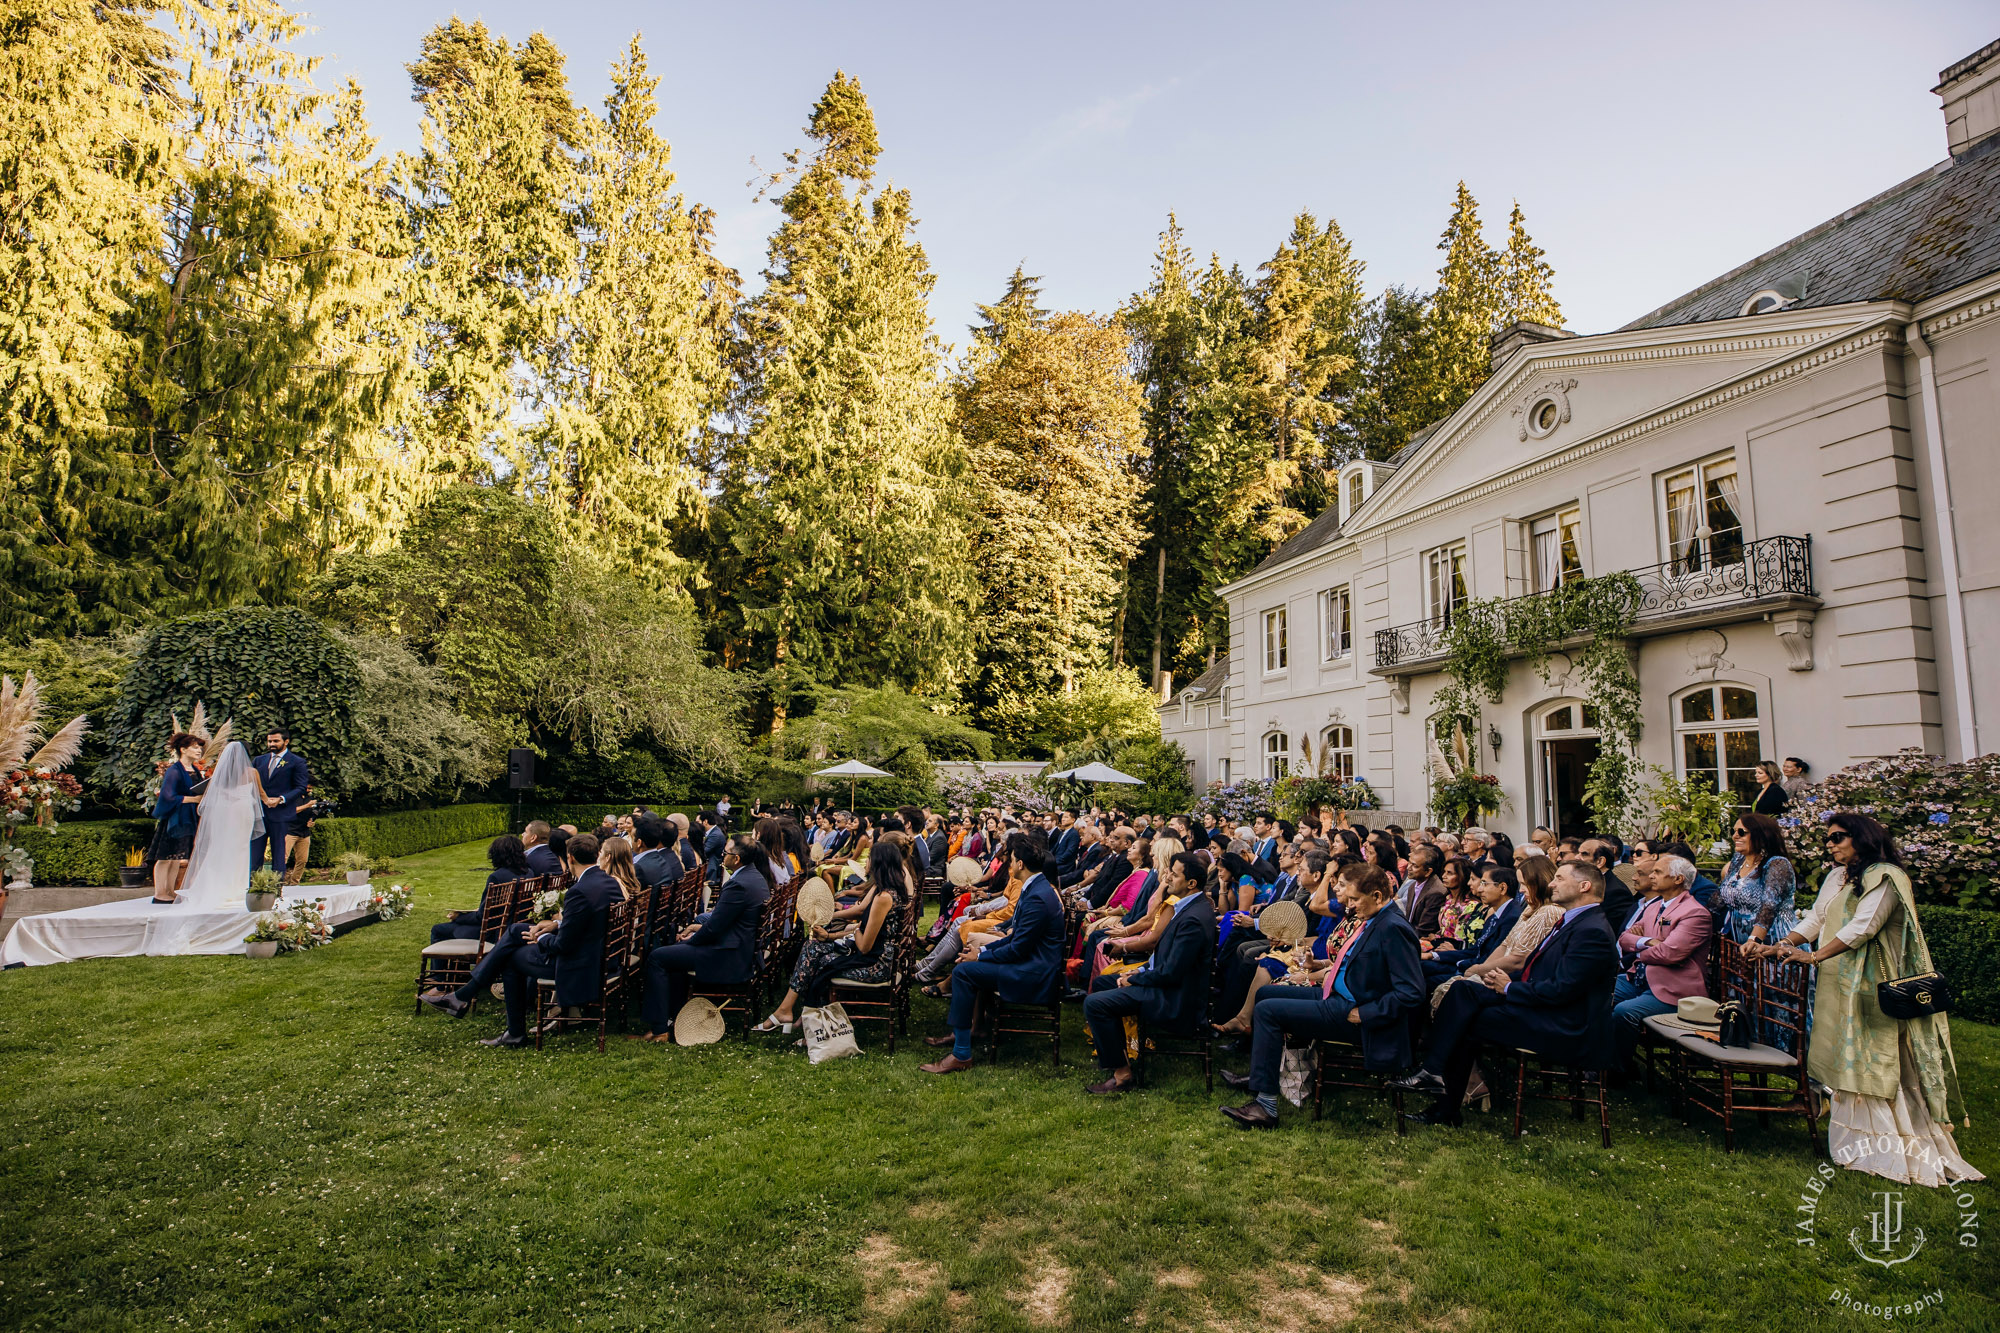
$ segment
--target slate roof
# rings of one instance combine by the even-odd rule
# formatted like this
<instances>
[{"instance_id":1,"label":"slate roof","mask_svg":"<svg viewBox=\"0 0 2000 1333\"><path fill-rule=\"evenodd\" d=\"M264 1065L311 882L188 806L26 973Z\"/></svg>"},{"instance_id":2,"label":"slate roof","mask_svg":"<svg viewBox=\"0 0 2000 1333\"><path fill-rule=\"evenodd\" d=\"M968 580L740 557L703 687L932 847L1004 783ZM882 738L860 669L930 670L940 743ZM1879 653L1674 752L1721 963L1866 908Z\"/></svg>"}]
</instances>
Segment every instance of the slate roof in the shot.
<instances>
[{"instance_id":1,"label":"slate roof","mask_svg":"<svg viewBox=\"0 0 2000 1333\"><path fill-rule=\"evenodd\" d=\"M1624 330L1655 328L1737 317L1751 296L1769 287L1789 294L1803 281L1803 291L1788 309L1892 299L1915 303L2000 270L2000 135L1980 143L1956 161L1946 161L1870 199L1629 324Z\"/></svg>"},{"instance_id":2,"label":"slate roof","mask_svg":"<svg viewBox=\"0 0 2000 1333\"><path fill-rule=\"evenodd\" d=\"M1229 677L1229 661L1227 655L1221 655L1214 664L1172 697L1167 706L1176 705L1184 699L1210 699L1216 697Z\"/></svg>"}]
</instances>

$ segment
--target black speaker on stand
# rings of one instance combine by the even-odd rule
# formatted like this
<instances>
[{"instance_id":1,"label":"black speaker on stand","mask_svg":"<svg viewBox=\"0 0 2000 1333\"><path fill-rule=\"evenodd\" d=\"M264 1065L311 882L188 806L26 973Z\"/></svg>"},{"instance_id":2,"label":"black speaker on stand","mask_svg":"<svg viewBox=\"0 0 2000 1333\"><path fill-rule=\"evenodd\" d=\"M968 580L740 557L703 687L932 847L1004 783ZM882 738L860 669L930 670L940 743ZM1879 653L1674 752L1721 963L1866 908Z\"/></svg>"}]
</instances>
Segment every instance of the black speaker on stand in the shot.
<instances>
[{"instance_id":1,"label":"black speaker on stand","mask_svg":"<svg viewBox=\"0 0 2000 1333\"><path fill-rule=\"evenodd\" d=\"M513 748L508 753L508 784L513 793L514 808L512 826L517 834L521 826L520 813L521 791L535 787L535 751L524 748Z\"/></svg>"}]
</instances>

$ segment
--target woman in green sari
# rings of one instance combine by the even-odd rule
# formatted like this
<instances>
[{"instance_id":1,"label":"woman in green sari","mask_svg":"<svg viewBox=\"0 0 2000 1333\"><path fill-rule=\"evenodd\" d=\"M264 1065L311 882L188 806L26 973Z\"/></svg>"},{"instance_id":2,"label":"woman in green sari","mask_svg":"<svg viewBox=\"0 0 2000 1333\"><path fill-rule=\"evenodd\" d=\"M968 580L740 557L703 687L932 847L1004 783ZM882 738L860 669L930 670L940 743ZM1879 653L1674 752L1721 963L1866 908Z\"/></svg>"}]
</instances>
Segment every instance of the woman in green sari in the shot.
<instances>
[{"instance_id":1,"label":"woman in green sari","mask_svg":"<svg viewBox=\"0 0 2000 1333\"><path fill-rule=\"evenodd\" d=\"M1878 982L1931 972L1931 959L1918 921L1911 884L1894 842L1880 823L1864 816L1842 813L1830 817L1824 837L1833 863L1811 910L1777 943L1743 945L1746 956L1804 963L1818 969L1808 1059L1808 1075L1831 1090L1829 1149L1835 1163L1905 1183L1937 1186L1984 1177L1959 1155L1952 1132L1946 1095L1956 1076L1947 1018L1941 1013L1902 1021L1884 1014L1877 1000Z\"/></svg>"}]
</instances>

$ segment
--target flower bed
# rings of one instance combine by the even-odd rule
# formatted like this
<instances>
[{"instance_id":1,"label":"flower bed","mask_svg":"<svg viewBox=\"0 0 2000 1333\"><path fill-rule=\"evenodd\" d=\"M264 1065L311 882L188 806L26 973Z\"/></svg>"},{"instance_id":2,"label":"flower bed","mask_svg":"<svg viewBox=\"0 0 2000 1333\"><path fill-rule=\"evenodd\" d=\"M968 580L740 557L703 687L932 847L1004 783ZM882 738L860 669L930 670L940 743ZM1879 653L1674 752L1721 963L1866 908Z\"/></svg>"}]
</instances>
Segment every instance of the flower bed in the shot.
<instances>
[{"instance_id":1,"label":"flower bed","mask_svg":"<svg viewBox=\"0 0 2000 1333\"><path fill-rule=\"evenodd\" d=\"M1853 765L1798 793L1780 820L1799 872L1815 885L1829 867L1821 827L1836 811L1866 814L1884 824L1901 846L1919 902L1994 910L2000 902L2000 755L1990 755L1965 763L1954 763L1909 749L1895 756Z\"/></svg>"}]
</instances>

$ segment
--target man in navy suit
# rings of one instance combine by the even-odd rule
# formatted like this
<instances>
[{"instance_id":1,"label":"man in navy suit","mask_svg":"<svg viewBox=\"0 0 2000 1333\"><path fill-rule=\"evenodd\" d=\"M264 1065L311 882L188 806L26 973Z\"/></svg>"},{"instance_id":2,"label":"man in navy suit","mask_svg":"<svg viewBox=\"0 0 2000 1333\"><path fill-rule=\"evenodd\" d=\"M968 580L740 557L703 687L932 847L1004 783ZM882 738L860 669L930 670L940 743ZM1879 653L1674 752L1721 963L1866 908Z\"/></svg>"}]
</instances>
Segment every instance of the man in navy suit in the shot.
<instances>
[{"instance_id":1,"label":"man in navy suit","mask_svg":"<svg viewBox=\"0 0 2000 1333\"><path fill-rule=\"evenodd\" d=\"M522 838L530 871L537 876L561 874L562 864L549 844L550 837L554 830L548 822L540 820L528 822L523 831Z\"/></svg>"},{"instance_id":2,"label":"man in navy suit","mask_svg":"<svg viewBox=\"0 0 2000 1333\"><path fill-rule=\"evenodd\" d=\"M1474 879L1471 890L1489 909L1488 920L1470 949L1436 949L1430 958L1423 960L1423 970L1427 988L1434 988L1470 967L1487 961L1511 932L1523 909L1516 872L1506 867L1489 866L1488 871Z\"/></svg>"},{"instance_id":3,"label":"man in navy suit","mask_svg":"<svg viewBox=\"0 0 2000 1333\"><path fill-rule=\"evenodd\" d=\"M1363 923L1337 954L1320 991L1307 986L1268 986L1259 993L1254 1007L1251 1071L1248 1076L1224 1074L1225 1082L1250 1090L1251 1100L1222 1111L1243 1129L1272 1129L1278 1125L1277 1095L1286 1034L1357 1043L1367 1068L1391 1073L1411 1062L1410 1020L1423 1009L1428 992L1423 983L1416 934L1394 902L1395 883L1381 866L1363 863L1343 867L1338 879L1343 907Z\"/></svg>"},{"instance_id":4,"label":"man in navy suit","mask_svg":"<svg viewBox=\"0 0 2000 1333\"><path fill-rule=\"evenodd\" d=\"M1277 867L1278 827L1273 816L1267 812L1258 812L1253 819L1253 830L1256 839L1254 853L1257 858L1264 860L1273 866Z\"/></svg>"},{"instance_id":5,"label":"man in navy suit","mask_svg":"<svg viewBox=\"0 0 2000 1333\"><path fill-rule=\"evenodd\" d=\"M1438 1099L1417 1119L1426 1124L1460 1124L1465 1087L1481 1040L1522 1049L1584 1069L1606 1070L1614 1059L1610 1016L1619 957L1616 937L1603 909L1604 875L1590 862L1572 861L1561 865L1551 885L1551 900L1566 910L1563 919L1526 960L1517 979L1498 969L1482 977L1483 985L1451 985L1435 1017L1423 1064L1396 1086L1433 1095Z\"/></svg>"},{"instance_id":6,"label":"man in navy suit","mask_svg":"<svg viewBox=\"0 0 2000 1333\"><path fill-rule=\"evenodd\" d=\"M722 863L727 841L723 826L723 817L715 808L700 810L696 817L702 828L702 852L706 868L706 882L713 888L720 888L723 876Z\"/></svg>"},{"instance_id":7,"label":"man in navy suit","mask_svg":"<svg viewBox=\"0 0 2000 1333\"><path fill-rule=\"evenodd\" d=\"M770 892L769 882L756 863L764 859L746 855L753 839L742 835L732 839L724 857L725 869L730 872L711 910L683 929L675 942L649 951L643 1006L650 1039L664 1041L671 1037L672 1025L689 992L690 979L716 984L735 984L750 980L757 973L759 929Z\"/></svg>"},{"instance_id":8,"label":"man in navy suit","mask_svg":"<svg viewBox=\"0 0 2000 1333\"><path fill-rule=\"evenodd\" d=\"M1063 977L1063 940L1064 914L1059 898L1044 873L1048 865L1047 846L1038 830L1011 833L1006 848L1011 866L1026 877L1013 915L1011 932L1002 939L977 951L954 970L948 1020L953 1035L926 1039L931 1046L950 1046L952 1051L939 1061L919 1067L928 1074L951 1074L972 1067L972 1028L979 996L983 991L995 991L1001 1000L1012 1003L1042 1003L1054 999Z\"/></svg>"},{"instance_id":9,"label":"man in navy suit","mask_svg":"<svg viewBox=\"0 0 2000 1333\"><path fill-rule=\"evenodd\" d=\"M1056 815L1061 829L1055 834L1051 849L1051 856L1054 863L1053 878L1058 885L1067 885L1074 870L1080 847L1080 834L1076 826L1076 817L1073 811L1063 810Z\"/></svg>"},{"instance_id":10,"label":"man in navy suit","mask_svg":"<svg viewBox=\"0 0 2000 1333\"><path fill-rule=\"evenodd\" d=\"M463 1016L473 997L499 979L505 992L507 1027L501 1035L481 1041L488 1046L519 1047L528 1043L526 1020L530 994L541 979L552 979L558 1005L577 1006L593 1003L601 997L603 950L609 904L622 893L616 880L595 865L600 847L595 835L582 834L570 838L566 847L572 879L557 920L511 926L501 940L473 970L466 983L453 992L430 990L419 998L453 1017Z\"/></svg>"},{"instance_id":11,"label":"man in navy suit","mask_svg":"<svg viewBox=\"0 0 2000 1333\"><path fill-rule=\"evenodd\" d=\"M267 843L274 866L282 878L287 869L287 837L301 800L305 799L310 774L305 760L289 750L289 730L275 726L267 735L267 753L256 758L253 763L260 776L264 792L263 830L251 841L250 864L253 872L265 864Z\"/></svg>"},{"instance_id":12,"label":"man in navy suit","mask_svg":"<svg viewBox=\"0 0 2000 1333\"><path fill-rule=\"evenodd\" d=\"M1090 994L1084 1003L1084 1017L1090 1029L1099 1065L1110 1077L1085 1089L1094 1095L1130 1091L1135 1081L1127 1058L1123 1019L1133 1017L1162 1032L1187 1035L1196 1031L1207 1015L1209 966L1216 950L1218 927L1213 903L1203 889L1207 870L1192 852L1175 855L1168 868L1169 892L1177 898L1173 912L1149 961L1136 971L1119 974L1113 983Z\"/></svg>"},{"instance_id":13,"label":"man in navy suit","mask_svg":"<svg viewBox=\"0 0 2000 1333\"><path fill-rule=\"evenodd\" d=\"M685 872L672 842L674 831L670 821L648 814L634 820L634 833L643 850L635 859L635 870L642 885L649 889L677 882Z\"/></svg>"}]
</instances>

